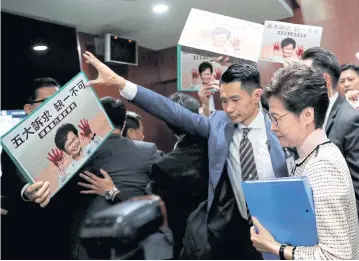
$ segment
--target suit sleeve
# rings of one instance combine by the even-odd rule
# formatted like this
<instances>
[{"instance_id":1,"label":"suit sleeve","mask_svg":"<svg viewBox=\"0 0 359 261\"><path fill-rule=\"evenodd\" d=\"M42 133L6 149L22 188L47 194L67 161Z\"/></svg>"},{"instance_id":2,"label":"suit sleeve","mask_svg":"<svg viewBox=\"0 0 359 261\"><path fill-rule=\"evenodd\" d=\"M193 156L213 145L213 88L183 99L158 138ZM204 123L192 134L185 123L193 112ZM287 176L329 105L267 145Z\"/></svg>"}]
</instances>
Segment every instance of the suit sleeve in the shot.
<instances>
[{"instance_id":1,"label":"suit sleeve","mask_svg":"<svg viewBox=\"0 0 359 261\"><path fill-rule=\"evenodd\" d=\"M344 138L344 147L343 145L344 156L349 168L351 174L354 187L356 196L357 207L359 212L359 114L357 114L348 121L345 129Z\"/></svg>"},{"instance_id":2,"label":"suit sleeve","mask_svg":"<svg viewBox=\"0 0 359 261\"><path fill-rule=\"evenodd\" d=\"M132 101L138 106L147 112L179 128L185 132L194 135L198 135L208 139L209 133L209 124L210 118L204 117L198 114L193 113L178 104L171 101L167 98L143 87L137 86L137 91L133 100Z\"/></svg>"},{"instance_id":3,"label":"suit sleeve","mask_svg":"<svg viewBox=\"0 0 359 261\"><path fill-rule=\"evenodd\" d=\"M150 150L150 159L148 163L147 170L148 168L148 174L149 172L151 176L152 171L152 167L160 158L161 160L161 156L158 150L157 151L157 147L154 143Z\"/></svg>"},{"instance_id":4,"label":"suit sleeve","mask_svg":"<svg viewBox=\"0 0 359 261\"><path fill-rule=\"evenodd\" d=\"M1 185L1 194L4 198L4 202L2 199L2 204L4 208L8 210L18 201L22 201L21 196L21 189L27 182L5 151L2 151L1 156L1 166L2 170Z\"/></svg>"}]
</instances>

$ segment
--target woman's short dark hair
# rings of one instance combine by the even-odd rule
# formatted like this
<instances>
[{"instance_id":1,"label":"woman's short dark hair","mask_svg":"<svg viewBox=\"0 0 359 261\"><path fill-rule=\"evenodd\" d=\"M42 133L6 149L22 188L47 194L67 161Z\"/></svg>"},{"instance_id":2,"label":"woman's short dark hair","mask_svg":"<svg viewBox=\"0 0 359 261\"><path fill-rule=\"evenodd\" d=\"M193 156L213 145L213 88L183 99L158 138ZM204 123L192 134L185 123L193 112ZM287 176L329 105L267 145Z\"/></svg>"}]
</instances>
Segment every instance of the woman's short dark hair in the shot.
<instances>
[{"instance_id":1,"label":"woman's short dark hair","mask_svg":"<svg viewBox=\"0 0 359 261\"><path fill-rule=\"evenodd\" d=\"M207 62L203 62L199 65L198 70L201 75L203 71L204 72L207 69L209 69L212 75L213 71L213 67L211 63Z\"/></svg>"},{"instance_id":2,"label":"woman's short dark hair","mask_svg":"<svg viewBox=\"0 0 359 261\"><path fill-rule=\"evenodd\" d=\"M63 125L57 129L55 136L55 144L57 147L59 149L63 151L65 150L65 145L67 141L67 137L68 133L73 132L75 136L79 137L78 136L78 131L74 125L70 123L63 124Z\"/></svg>"},{"instance_id":3,"label":"woman's short dark hair","mask_svg":"<svg viewBox=\"0 0 359 261\"><path fill-rule=\"evenodd\" d=\"M306 108L310 107L314 109L314 119L316 128L321 128L323 125L329 104L329 99L326 86L326 83L322 73L309 67L295 63L289 67L280 69L275 73L269 85L265 89L265 95L267 99L273 96L278 98L282 101L284 106L288 111L298 115Z\"/></svg>"},{"instance_id":4,"label":"woman's short dark hair","mask_svg":"<svg viewBox=\"0 0 359 261\"><path fill-rule=\"evenodd\" d=\"M297 48L296 47L296 43L294 39L290 38L286 38L284 39L283 39L281 43L281 47L283 48L291 44L293 45L293 49Z\"/></svg>"}]
</instances>

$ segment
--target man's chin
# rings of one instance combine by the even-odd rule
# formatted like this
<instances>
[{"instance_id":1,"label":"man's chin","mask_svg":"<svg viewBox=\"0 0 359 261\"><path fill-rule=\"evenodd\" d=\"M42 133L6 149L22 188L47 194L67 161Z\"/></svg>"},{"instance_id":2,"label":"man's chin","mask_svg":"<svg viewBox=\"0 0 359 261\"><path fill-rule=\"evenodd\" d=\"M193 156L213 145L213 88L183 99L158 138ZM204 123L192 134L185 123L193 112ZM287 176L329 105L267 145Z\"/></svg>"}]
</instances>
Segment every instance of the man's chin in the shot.
<instances>
[{"instance_id":1,"label":"man's chin","mask_svg":"<svg viewBox=\"0 0 359 261\"><path fill-rule=\"evenodd\" d=\"M229 117L232 123L235 124L241 124L243 121L244 120L240 117Z\"/></svg>"}]
</instances>

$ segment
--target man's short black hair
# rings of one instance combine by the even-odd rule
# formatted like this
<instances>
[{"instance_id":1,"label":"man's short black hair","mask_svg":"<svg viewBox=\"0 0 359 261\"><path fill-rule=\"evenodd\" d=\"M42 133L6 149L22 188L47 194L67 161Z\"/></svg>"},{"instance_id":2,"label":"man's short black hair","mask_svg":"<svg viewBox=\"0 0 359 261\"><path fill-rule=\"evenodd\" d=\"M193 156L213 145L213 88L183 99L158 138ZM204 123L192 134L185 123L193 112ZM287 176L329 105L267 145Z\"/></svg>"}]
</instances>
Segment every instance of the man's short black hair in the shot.
<instances>
[{"instance_id":1,"label":"man's short black hair","mask_svg":"<svg viewBox=\"0 0 359 261\"><path fill-rule=\"evenodd\" d=\"M313 68L317 69L323 73L327 73L331 76L332 84L332 89L335 89L337 85L340 75L341 71L339 63L335 55L331 51L318 47L314 47L307 49L302 55L302 60L306 60L309 59L313 61L312 66Z\"/></svg>"},{"instance_id":2,"label":"man's short black hair","mask_svg":"<svg viewBox=\"0 0 359 261\"><path fill-rule=\"evenodd\" d=\"M203 62L199 65L198 70L200 74L207 69L210 69L211 75L213 72L213 67L211 63L207 62Z\"/></svg>"},{"instance_id":3,"label":"man's short black hair","mask_svg":"<svg viewBox=\"0 0 359 261\"><path fill-rule=\"evenodd\" d=\"M215 35L221 34L225 34L227 35L227 39L229 39L231 37L231 33L228 29L221 27L217 27L213 29L212 34L212 38Z\"/></svg>"},{"instance_id":4,"label":"man's short black hair","mask_svg":"<svg viewBox=\"0 0 359 261\"><path fill-rule=\"evenodd\" d=\"M341 72L348 70L352 70L355 71L358 76L359 76L359 66L354 64L345 64L341 66Z\"/></svg>"},{"instance_id":5,"label":"man's short black hair","mask_svg":"<svg viewBox=\"0 0 359 261\"><path fill-rule=\"evenodd\" d=\"M310 107L314 109L314 114L315 128L321 128L323 125L329 104L329 98L325 80L322 73L317 70L295 63L286 68L279 69L274 75L270 83L266 88L264 93L267 99L273 96L278 98L282 101L285 109L299 116L304 109Z\"/></svg>"},{"instance_id":6,"label":"man's short black hair","mask_svg":"<svg viewBox=\"0 0 359 261\"><path fill-rule=\"evenodd\" d=\"M57 129L55 136L55 144L57 148L63 151L65 150L65 146L67 139L68 133L73 132L78 138L78 131L74 125L70 123L66 123L68 124L64 124Z\"/></svg>"},{"instance_id":7,"label":"man's short black hair","mask_svg":"<svg viewBox=\"0 0 359 261\"><path fill-rule=\"evenodd\" d=\"M34 80L30 87L29 94L27 98L26 103L31 103L37 100L38 99L37 94L37 90L44 87L60 87L60 84L54 79L49 77L45 77L43 78L38 78Z\"/></svg>"},{"instance_id":8,"label":"man's short black hair","mask_svg":"<svg viewBox=\"0 0 359 261\"><path fill-rule=\"evenodd\" d=\"M260 75L258 70L255 66L248 64L233 64L224 72L221 79L221 83L241 82L241 88L247 91L247 92L250 96L254 90L260 88Z\"/></svg>"},{"instance_id":9,"label":"man's short black hair","mask_svg":"<svg viewBox=\"0 0 359 261\"><path fill-rule=\"evenodd\" d=\"M286 38L282 40L281 44L281 48L283 48L291 44L293 45L293 49L297 48L296 47L296 43L294 39L290 38Z\"/></svg>"},{"instance_id":10,"label":"man's short black hair","mask_svg":"<svg viewBox=\"0 0 359 261\"><path fill-rule=\"evenodd\" d=\"M169 99L174 102L179 104L181 106L190 111L194 113L199 114L200 102L199 104L198 100L191 96L187 94L179 92L176 92L169 96ZM176 135L180 135L183 134L183 131L177 127L167 123L167 125Z\"/></svg>"},{"instance_id":11,"label":"man's short black hair","mask_svg":"<svg viewBox=\"0 0 359 261\"><path fill-rule=\"evenodd\" d=\"M127 111L125 120L126 122L125 127L123 132L123 136L126 137L127 137L127 133L129 129L133 129L136 130L140 128L140 122L142 121L142 117L136 113L131 111Z\"/></svg>"},{"instance_id":12,"label":"man's short black hair","mask_svg":"<svg viewBox=\"0 0 359 261\"><path fill-rule=\"evenodd\" d=\"M194 113L199 113L200 104L197 99L187 94L180 92L176 92L169 96L169 99L174 102L189 110Z\"/></svg>"},{"instance_id":13,"label":"man's short black hair","mask_svg":"<svg viewBox=\"0 0 359 261\"><path fill-rule=\"evenodd\" d=\"M123 127L126 115L126 109L124 105L121 100L113 98L108 96L101 99L102 106L103 106L109 118L114 126L118 129L122 129Z\"/></svg>"}]
</instances>

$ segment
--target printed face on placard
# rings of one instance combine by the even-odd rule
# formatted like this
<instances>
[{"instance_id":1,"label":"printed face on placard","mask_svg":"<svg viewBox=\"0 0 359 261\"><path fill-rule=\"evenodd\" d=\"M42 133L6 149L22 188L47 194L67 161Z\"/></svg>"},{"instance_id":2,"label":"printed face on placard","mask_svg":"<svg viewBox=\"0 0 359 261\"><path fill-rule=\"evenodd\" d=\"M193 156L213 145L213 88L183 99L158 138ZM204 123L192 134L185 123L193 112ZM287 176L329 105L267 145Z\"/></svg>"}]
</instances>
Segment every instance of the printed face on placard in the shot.
<instances>
[{"instance_id":1,"label":"printed face on placard","mask_svg":"<svg viewBox=\"0 0 359 261\"><path fill-rule=\"evenodd\" d=\"M93 90L85 87L86 78L84 73L80 73L59 90L54 86L39 88L32 99L26 105L28 116L2 136L2 145L8 152L19 168L26 179L30 182L47 181L51 183L50 193L52 197L86 162L112 132L113 127Z\"/></svg>"},{"instance_id":2,"label":"printed face on placard","mask_svg":"<svg viewBox=\"0 0 359 261\"><path fill-rule=\"evenodd\" d=\"M80 140L78 136L72 132L68 132L64 148L66 153L71 156L74 157L78 156L79 155L81 151L81 147Z\"/></svg>"},{"instance_id":3,"label":"printed face on placard","mask_svg":"<svg viewBox=\"0 0 359 261\"><path fill-rule=\"evenodd\" d=\"M211 82L212 76L211 70L208 67L207 69L203 71L200 75L201 80L203 84L209 84Z\"/></svg>"},{"instance_id":4,"label":"printed face on placard","mask_svg":"<svg viewBox=\"0 0 359 261\"><path fill-rule=\"evenodd\" d=\"M290 45L285 46L282 48L283 56L284 58L288 58L292 57L294 51L294 47L293 44L288 44Z\"/></svg>"}]
</instances>

